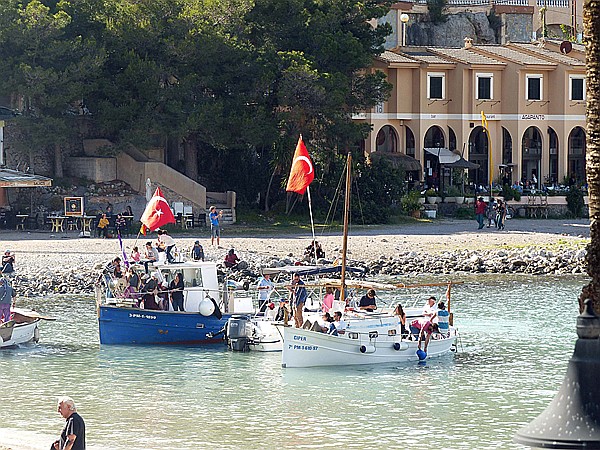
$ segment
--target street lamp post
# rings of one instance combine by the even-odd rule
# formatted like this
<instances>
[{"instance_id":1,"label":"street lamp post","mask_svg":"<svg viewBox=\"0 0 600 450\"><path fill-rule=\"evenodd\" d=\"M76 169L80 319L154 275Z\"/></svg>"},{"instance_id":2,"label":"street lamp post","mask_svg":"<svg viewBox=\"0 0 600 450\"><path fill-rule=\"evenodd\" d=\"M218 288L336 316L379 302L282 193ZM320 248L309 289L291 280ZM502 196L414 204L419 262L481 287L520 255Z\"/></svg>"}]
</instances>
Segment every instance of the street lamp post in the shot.
<instances>
[{"instance_id":1,"label":"street lamp post","mask_svg":"<svg viewBox=\"0 0 600 450\"><path fill-rule=\"evenodd\" d=\"M409 15L405 13L401 13L400 20L402 24L402 41L401 41L403 48L406 44L406 31L407 23L409 20Z\"/></svg>"}]
</instances>

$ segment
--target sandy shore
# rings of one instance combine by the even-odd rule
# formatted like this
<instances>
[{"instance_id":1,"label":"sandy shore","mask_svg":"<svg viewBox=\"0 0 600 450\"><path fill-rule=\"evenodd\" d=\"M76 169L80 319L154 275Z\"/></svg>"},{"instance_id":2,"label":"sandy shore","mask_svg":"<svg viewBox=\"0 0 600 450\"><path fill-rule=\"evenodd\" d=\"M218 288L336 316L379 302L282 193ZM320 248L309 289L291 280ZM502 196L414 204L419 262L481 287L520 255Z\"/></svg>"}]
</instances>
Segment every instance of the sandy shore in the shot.
<instances>
[{"instance_id":1,"label":"sandy shore","mask_svg":"<svg viewBox=\"0 0 600 450\"><path fill-rule=\"evenodd\" d=\"M475 250L491 249L503 246L512 247L536 246L550 248L560 245L582 246L589 241L589 222L585 220L508 220L506 231L499 231L493 228L478 229L475 221L453 220L438 220L431 223L417 223L408 225L360 227L351 228L348 243L349 253L353 259L371 260L396 255L400 252L416 251L434 254L458 249ZM0 250L8 249L16 254L17 268L31 264L45 266L50 269L56 264L66 267L75 267L81 264L89 265L105 260L111 255L120 252L117 239L79 238L75 232L56 234L45 232L1 232L0 237ZM227 249L233 247L241 258L248 252L281 256L291 255L299 257L311 240L310 233L244 236L243 229L237 228L234 234L228 235L227 227L222 231L221 249L210 246L209 229L205 228L174 235L179 248L189 249L197 238L203 244L208 259L222 261ZM336 256L341 246L341 237L336 233L317 236L329 258ZM123 240L128 251L137 242L132 238ZM140 249L149 238L141 236L137 243Z\"/></svg>"}]
</instances>

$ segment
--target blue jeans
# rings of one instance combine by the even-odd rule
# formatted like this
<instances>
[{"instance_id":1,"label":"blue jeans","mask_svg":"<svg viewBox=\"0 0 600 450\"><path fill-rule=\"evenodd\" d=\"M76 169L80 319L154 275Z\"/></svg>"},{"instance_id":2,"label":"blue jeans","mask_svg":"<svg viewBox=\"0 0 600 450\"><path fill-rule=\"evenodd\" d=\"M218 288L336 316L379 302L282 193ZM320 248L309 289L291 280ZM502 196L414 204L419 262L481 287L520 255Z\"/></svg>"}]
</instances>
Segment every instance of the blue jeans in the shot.
<instances>
[{"instance_id":1,"label":"blue jeans","mask_svg":"<svg viewBox=\"0 0 600 450\"><path fill-rule=\"evenodd\" d=\"M482 229L484 226L484 214L476 214L476 219L479 225L479 229Z\"/></svg>"}]
</instances>

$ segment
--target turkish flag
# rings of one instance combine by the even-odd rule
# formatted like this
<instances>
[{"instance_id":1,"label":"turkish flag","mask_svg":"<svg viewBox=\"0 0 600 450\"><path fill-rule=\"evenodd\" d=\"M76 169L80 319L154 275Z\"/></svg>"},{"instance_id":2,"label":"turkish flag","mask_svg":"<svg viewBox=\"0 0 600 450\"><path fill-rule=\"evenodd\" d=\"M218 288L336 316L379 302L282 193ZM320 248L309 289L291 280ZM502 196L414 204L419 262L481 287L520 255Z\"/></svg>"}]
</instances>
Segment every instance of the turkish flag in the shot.
<instances>
[{"instance_id":1,"label":"turkish flag","mask_svg":"<svg viewBox=\"0 0 600 450\"><path fill-rule=\"evenodd\" d=\"M158 186L153 196L148 203L143 214L142 215L140 220L147 230L153 231L168 223L177 223L170 208L159 187Z\"/></svg>"},{"instance_id":2,"label":"turkish flag","mask_svg":"<svg viewBox=\"0 0 600 450\"><path fill-rule=\"evenodd\" d=\"M287 185L286 191L291 192L295 192L299 194L304 194L307 188L314 178L314 168L301 136L300 137L295 152Z\"/></svg>"}]
</instances>

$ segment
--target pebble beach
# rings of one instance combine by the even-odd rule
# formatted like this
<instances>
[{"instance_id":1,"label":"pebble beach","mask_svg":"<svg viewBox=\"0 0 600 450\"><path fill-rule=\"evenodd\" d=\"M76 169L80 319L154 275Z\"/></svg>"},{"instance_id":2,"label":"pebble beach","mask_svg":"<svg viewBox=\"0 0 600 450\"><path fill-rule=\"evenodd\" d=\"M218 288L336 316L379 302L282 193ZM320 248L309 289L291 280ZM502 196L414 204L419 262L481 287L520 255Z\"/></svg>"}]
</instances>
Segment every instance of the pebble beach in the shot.
<instances>
[{"instance_id":1,"label":"pebble beach","mask_svg":"<svg viewBox=\"0 0 600 450\"><path fill-rule=\"evenodd\" d=\"M431 274L478 273L520 273L536 275L551 274L557 275L585 273L585 247L589 240L589 222L585 220L510 220L504 232L491 227L478 230L475 221L453 220L434 221L395 226L359 227L351 229L348 241L348 264L365 268L370 277ZM47 232L5 232L0 235L0 240L5 248L15 254L16 260L13 284L19 296L30 297L58 294L93 294L95 282L104 264L121 253L117 239L84 238L72 233L51 234ZM247 263L247 269L233 274L233 278L252 280L259 276L262 267L273 267L291 264L301 261L304 250L312 239L309 231L299 234L263 234L256 236L245 236L243 228L238 228L229 236L226 227L223 231L220 248L210 245L209 230L205 228L182 234L174 234L178 247L186 256L196 239L204 246L206 259L221 263L228 249L234 248L241 260ZM325 262L332 262L340 255L342 238L336 233L316 236L326 254ZM135 244L141 249L146 241L155 239L154 235L123 240L128 255Z\"/></svg>"}]
</instances>

